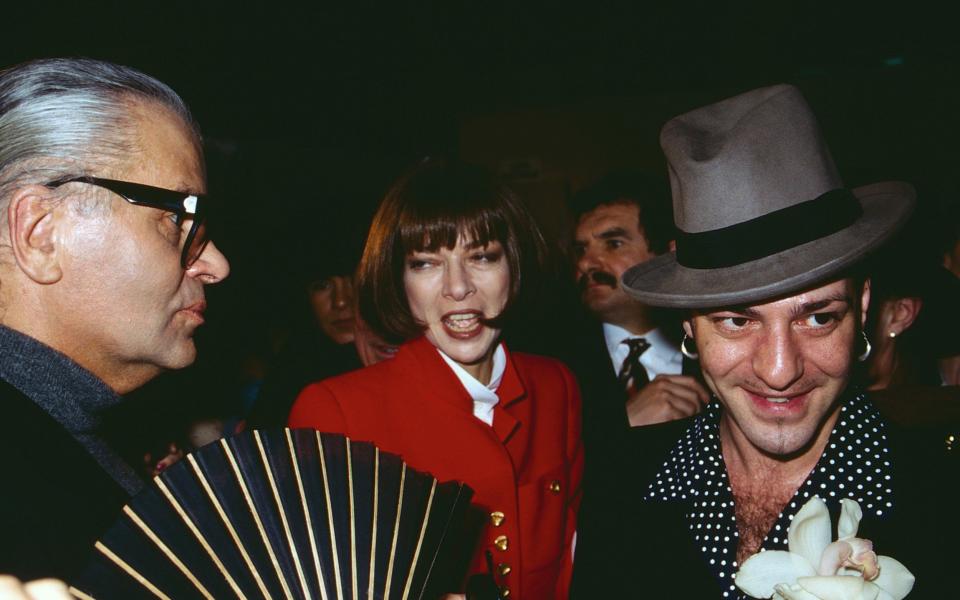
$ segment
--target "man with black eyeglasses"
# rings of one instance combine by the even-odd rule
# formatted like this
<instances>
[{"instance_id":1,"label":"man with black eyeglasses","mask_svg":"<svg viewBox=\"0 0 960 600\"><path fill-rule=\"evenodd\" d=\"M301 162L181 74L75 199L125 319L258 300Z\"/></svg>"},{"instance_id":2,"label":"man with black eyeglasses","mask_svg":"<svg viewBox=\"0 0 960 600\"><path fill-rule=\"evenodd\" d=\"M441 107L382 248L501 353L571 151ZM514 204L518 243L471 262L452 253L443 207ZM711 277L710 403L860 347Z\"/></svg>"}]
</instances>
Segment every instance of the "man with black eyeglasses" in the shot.
<instances>
[{"instance_id":1,"label":"man with black eyeglasses","mask_svg":"<svg viewBox=\"0 0 960 600\"><path fill-rule=\"evenodd\" d=\"M192 335L204 321L204 286L223 280L230 270L226 259L207 237L204 164L198 129L183 101L168 86L131 68L85 59L51 59L22 64L0 73L0 413L0 572L27 578L51 575L69 579L118 510L144 484L137 475L97 434L102 412L163 371L191 365L197 355Z\"/></svg>"}]
</instances>

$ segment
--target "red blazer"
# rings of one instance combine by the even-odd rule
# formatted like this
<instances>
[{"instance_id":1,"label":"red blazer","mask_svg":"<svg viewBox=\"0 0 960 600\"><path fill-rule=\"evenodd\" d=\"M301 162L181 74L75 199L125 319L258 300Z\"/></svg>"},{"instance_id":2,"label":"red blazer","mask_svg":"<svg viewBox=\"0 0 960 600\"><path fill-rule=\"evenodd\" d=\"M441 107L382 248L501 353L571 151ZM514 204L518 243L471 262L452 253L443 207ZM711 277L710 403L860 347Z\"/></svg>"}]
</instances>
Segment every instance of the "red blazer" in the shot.
<instances>
[{"instance_id":1,"label":"red blazer","mask_svg":"<svg viewBox=\"0 0 960 600\"><path fill-rule=\"evenodd\" d=\"M354 440L375 442L382 450L401 455L411 467L431 473L440 480L462 480L475 491L473 502L490 516L472 565L472 572L486 571L484 555L488 549L493 553L497 583L514 599L528 600L566 598L572 567L572 548L583 468L583 453L580 432L580 396L574 377L562 363L545 357L507 353L506 369L497 393L501 401L495 406L492 428L473 416L473 400L430 341L420 338L403 345L392 359L308 386L300 394L290 415L289 425L345 434Z\"/></svg>"}]
</instances>

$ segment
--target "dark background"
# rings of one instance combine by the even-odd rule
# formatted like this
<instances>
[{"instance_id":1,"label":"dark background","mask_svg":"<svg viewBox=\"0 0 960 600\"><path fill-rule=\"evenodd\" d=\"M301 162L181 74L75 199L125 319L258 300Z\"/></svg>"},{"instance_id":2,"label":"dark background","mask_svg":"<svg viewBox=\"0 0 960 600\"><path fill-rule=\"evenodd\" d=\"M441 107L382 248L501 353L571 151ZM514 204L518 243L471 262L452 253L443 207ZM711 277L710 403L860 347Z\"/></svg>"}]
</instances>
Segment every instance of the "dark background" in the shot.
<instances>
[{"instance_id":1,"label":"dark background","mask_svg":"<svg viewBox=\"0 0 960 600\"><path fill-rule=\"evenodd\" d=\"M170 410L200 393L209 412L229 412L245 376L239 365L253 354L268 354L289 317L287 300L300 262L361 244L367 221L384 190L396 176L424 155L448 154L480 162L514 180L558 248L569 224L561 207L571 192L608 169L629 166L663 173L656 132L665 120L686 110L761 85L790 81L800 86L817 112L839 167L850 186L888 178L914 181L927 205L949 204L955 196L959 99L957 21L946 10L917 2L846 2L836 1L560 3L431 1L419 2L290 3L148 2L106 2L25 2L4 6L0 65L46 56L88 56L132 65L172 85L191 106L206 136L211 192L224 201L218 244L232 261L232 278L210 290L209 322L198 336L201 358L196 367L156 383Z\"/></svg>"}]
</instances>

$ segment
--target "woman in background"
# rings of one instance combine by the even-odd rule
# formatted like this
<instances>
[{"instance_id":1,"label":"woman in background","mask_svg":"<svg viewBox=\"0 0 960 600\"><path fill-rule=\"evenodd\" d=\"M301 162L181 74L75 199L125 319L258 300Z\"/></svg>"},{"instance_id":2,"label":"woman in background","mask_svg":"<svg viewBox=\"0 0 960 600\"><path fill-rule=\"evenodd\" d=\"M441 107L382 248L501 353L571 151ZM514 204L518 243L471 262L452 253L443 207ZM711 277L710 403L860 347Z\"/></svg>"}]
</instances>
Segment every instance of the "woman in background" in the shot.
<instances>
[{"instance_id":1,"label":"woman in background","mask_svg":"<svg viewBox=\"0 0 960 600\"><path fill-rule=\"evenodd\" d=\"M338 237L334 239L325 238L322 243L311 243L296 254L295 283L289 294L292 319L288 335L268 365L254 403L246 419L246 429L284 426L294 401L302 389L311 382L360 368L362 364L354 346L356 305L353 290L353 275L359 255L359 242L354 242L352 246Z\"/></svg>"},{"instance_id":2,"label":"woman in background","mask_svg":"<svg viewBox=\"0 0 960 600\"><path fill-rule=\"evenodd\" d=\"M960 387L945 377L941 369L942 357L960 353L960 317L956 309L960 302L960 280L941 265L938 256L930 251L925 236L929 230L919 218L875 256L871 273L871 304L865 329L874 349L867 361L864 386L871 391L871 397L888 421L903 428L902 436L911 438L911 444L931 446L955 455L960 437Z\"/></svg>"},{"instance_id":3,"label":"woman in background","mask_svg":"<svg viewBox=\"0 0 960 600\"><path fill-rule=\"evenodd\" d=\"M924 215L916 215L900 234L889 242L875 255L870 264L871 305L865 330L873 348L868 360L865 386L872 391L907 386L942 386L956 383L943 377L939 364L940 358L960 352L960 315L956 310L960 300L960 279L941 265L941 257L929 240L931 227Z\"/></svg>"},{"instance_id":4,"label":"woman in background","mask_svg":"<svg viewBox=\"0 0 960 600\"><path fill-rule=\"evenodd\" d=\"M360 313L370 327L386 339L404 341L393 359L309 386L299 397L290 416L290 427L310 427L377 444L382 450L401 455L411 467L432 473L438 480L462 480L475 491L473 501L485 520L480 541L471 558L470 573L486 572L490 563L502 598L511 595L527 600L565 598L572 568L572 547L582 468L579 391L570 372L556 360L510 352L500 340L503 326L517 314L522 280L526 286L542 261L544 242L529 215L514 197L480 169L458 164L433 161L424 163L392 187L375 216L357 275Z\"/></svg>"}]
</instances>

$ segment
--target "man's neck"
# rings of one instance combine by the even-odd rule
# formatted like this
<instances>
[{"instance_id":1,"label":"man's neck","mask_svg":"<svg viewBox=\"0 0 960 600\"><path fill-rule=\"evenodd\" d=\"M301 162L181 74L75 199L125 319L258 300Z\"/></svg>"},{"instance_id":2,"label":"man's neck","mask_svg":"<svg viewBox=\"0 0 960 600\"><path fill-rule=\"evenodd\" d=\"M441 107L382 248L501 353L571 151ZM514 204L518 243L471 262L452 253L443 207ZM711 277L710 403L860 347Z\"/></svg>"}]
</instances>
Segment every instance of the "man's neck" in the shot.
<instances>
[{"instance_id":1,"label":"man's neck","mask_svg":"<svg viewBox=\"0 0 960 600\"><path fill-rule=\"evenodd\" d=\"M611 324L624 329L629 332L632 336L642 336L657 328L656 323L642 315L638 315L632 318L623 318L603 319L603 322Z\"/></svg>"},{"instance_id":2,"label":"man's neck","mask_svg":"<svg viewBox=\"0 0 960 600\"><path fill-rule=\"evenodd\" d=\"M839 406L824 422L818 431L813 441L800 451L792 455L784 456L773 455L756 447L732 421L727 412L723 413L720 420L720 437L724 461L730 476L741 476L748 480L757 480L772 475L776 481L787 482L798 480L794 489L800 485L816 464L825 448L834 425L839 415Z\"/></svg>"},{"instance_id":3,"label":"man's neck","mask_svg":"<svg viewBox=\"0 0 960 600\"><path fill-rule=\"evenodd\" d=\"M34 318L20 318L20 312L11 311L4 315L3 325L35 340L63 354L101 380L116 393L122 395L140 387L161 373L161 369L153 365L143 364L121 363L109 357L90 353L90 346L76 336L62 335L55 328L56 323L49 320Z\"/></svg>"},{"instance_id":4,"label":"man's neck","mask_svg":"<svg viewBox=\"0 0 960 600\"><path fill-rule=\"evenodd\" d=\"M720 422L720 436L722 452L734 501L739 539L737 558L741 562L758 551L765 537L787 504L815 467L826 446L840 412L839 405L822 424L814 440L805 448L796 454L784 457L769 454L754 446L732 420L728 413L724 412Z\"/></svg>"}]
</instances>

